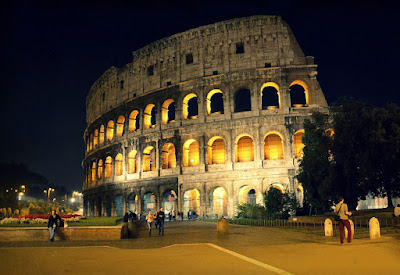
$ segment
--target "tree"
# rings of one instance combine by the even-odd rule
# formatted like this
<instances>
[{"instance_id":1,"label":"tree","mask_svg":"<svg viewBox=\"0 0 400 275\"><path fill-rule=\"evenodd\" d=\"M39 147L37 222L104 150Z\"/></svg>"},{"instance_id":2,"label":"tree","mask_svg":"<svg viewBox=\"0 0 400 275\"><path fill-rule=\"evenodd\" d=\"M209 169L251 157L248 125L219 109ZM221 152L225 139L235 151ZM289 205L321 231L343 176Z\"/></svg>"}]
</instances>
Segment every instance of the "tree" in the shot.
<instances>
[{"instance_id":1,"label":"tree","mask_svg":"<svg viewBox=\"0 0 400 275\"><path fill-rule=\"evenodd\" d=\"M279 189L275 188L271 188L267 193L267 191L263 194L264 204L266 209L266 213L268 217L275 218L286 218L289 216L288 212L297 209L297 201L294 194L289 194L288 192L282 193Z\"/></svg>"},{"instance_id":2,"label":"tree","mask_svg":"<svg viewBox=\"0 0 400 275\"><path fill-rule=\"evenodd\" d=\"M303 137L303 142L305 146L303 149L303 157L300 164L299 174L297 176L298 181L301 182L304 190L304 203L310 205L310 213L313 208L317 214L329 209L336 195L333 182L334 180L332 158L330 154L330 150L332 147L332 139L331 124L329 120L329 115L323 113L317 112L312 114L311 120L305 120L304 125L305 133Z\"/></svg>"}]
</instances>

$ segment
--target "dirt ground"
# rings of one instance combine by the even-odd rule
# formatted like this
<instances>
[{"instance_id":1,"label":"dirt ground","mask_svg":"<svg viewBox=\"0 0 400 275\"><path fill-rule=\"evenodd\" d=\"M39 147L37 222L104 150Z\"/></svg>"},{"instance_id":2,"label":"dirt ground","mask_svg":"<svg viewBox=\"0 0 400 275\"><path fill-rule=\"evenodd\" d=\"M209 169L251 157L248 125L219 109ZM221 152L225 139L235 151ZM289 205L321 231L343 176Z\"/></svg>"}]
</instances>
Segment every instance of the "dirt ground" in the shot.
<instances>
[{"instance_id":1,"label":"dirt ground","mask_svg":"<svg viewBox=\"0 0 400 275\"><path fill-rule=\"evenodd\" d=\"M7 243L0 243L0 274L110 274L122 272L132 272L136 274L291 274L378 274L395 273L400 271L400 235L383 236L375 241L364 238L357 238L357 232L352 243L341 246L337 237L325 237L298 230L230 225L230 235L217 235L215 223L197 222L166 222L165 235L160 237L153 229L153 236L137 239L113 241L79 242L75 241Z\"/></svg>"}]
</instances>

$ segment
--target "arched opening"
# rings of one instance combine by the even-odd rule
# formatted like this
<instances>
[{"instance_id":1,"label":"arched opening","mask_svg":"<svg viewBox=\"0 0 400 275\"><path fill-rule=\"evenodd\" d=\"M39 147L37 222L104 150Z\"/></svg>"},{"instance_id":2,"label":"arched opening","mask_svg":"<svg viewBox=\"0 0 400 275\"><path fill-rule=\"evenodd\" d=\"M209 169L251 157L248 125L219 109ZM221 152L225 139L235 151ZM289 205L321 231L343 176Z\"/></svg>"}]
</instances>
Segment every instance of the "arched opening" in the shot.
<instances>
[{"instance_id":1,"label":"arched opening","mask_svg":"<svg viewBox=\"0 0 400 275\"><path fill-rule=\"evenodd\" d=\"M93 148L96 148L98 145L99 132L98 129L95 129L94 134L93 144Z\"/></svg>"},{"instance_id":2,"label":"arched opening","mask_svg":"<svg viewBox=\"0 0 400 275\"><path fill-rule=\"evenodd\" d=\"M165 214L170 214L168 213L174 212L176 216L175 203L177 196L174 190L170 190L166 192L165 192L162 197L162 201L161 206L163 207Z\"/></svg>"},{"instance_id":3,"label":"arched opening","mask_svg":"<svg viewBox=\"0 0 400 275\"><path fill-rule=\"evenodd\" d=\"M103 161L101 159L98 161L98 165L97 174L98 179L102 179L103 175Z\"/></svg>"},{"instance_id":4,"label":"arched opening","mask_svg":"<svg viewBox=\"0 0 400 275\"><path fill-rule=\"evenodd\" d=\"M100 145L104 143L105 132L104 125L102 125L100 126L99 141Z\"/></svg>"},{"instance_id":5,"label":"arched opening","mask_svg":"<svg viewBox=\"0 0 400 275\"><path fill-rule=\"evenodd\" d=\"M116 155L115 160L115 172L116 176L121 176L123 173L123 158L122 153L121 155L120 153Z\"/></svg>"},{"instance_id":6,"label":"arched opening","mask_svg":"<svg viewBox=\"0 0 400 275\"><path fill-rule=\"evenodd\" d=\"M289 88L290 92L291 106L294 107L305 107L309 105L309 91L307 86L306 83L300 80L295 80L290 84Z\"/></svg>"},{"instance_id":7,"label":"arched opening","mask_svg":"<svg viewBox=\"0 0 400 275\"><path fill-rule=\"evenodd\" d=\"M143 214L146 215L147 215L149 210L151 210L153 215L154 213L155 215L156 207L156 198L154 194L149 192L147 193L145 193L143 197Z\"/></svg>"},{"instance_id":8,"label":"arched opening","mask_svg":"<svg viewBox=\"0 0 400 275\"><path fill-rule=\"evenodd\" d=\"M113 139L114 131L114 122L111 120L110 120L107 125L106 136L107 141L111 141Z\"/></svg>"},{"instance_id":9,"label":"arched opening","mask_svg":"<svg viewBox=\"0 0 400 275\"><path fill-rule=\"evenodd\" d=\"M128 206L128 208L127 206L128 211L132 211L132 212L137 214L137 212L138 206L137 208L138 202L138 196L134 193L130 193L132 194L129 194L127 202Z\"/></svg>"},{"instance_id":10,"label":"arched opening","mask_svg":"<svg viewBox=\"0 0 400 275\"><path fill-rule=\"evenodd\" d=\"M108 195L105 199L104 207L105 209L105 216L107 217L111 217L112 215L112 204L111 199Z\"/></svg>"},{"instance_id":11,"label":"arched opening","mask_svg":"<svg viewBox=\"0 0 400 275\"><path fill-rule=\"evenodd\" d=\"M166 143L162 148L162 169L166 169L175 168L176 166L176 160L175 147L173 143Z\"/></svg>"},{"instance_id":12,"label":"arched opening","mask_svg":"<svg viewBox=\"0 0 400 275\"><path fill-rule=\"evenodd\" d=\"M174 100L170 99L169 99L165 101L164 102L162 106L162 122L164 125L175 121L175 104Z\"/></svg>"},{"instance_id":13,"label":"arched opening","mask_svg":"<svg viewBox=\"0 0 400 275\"><path fill-rule=\"evenodd\" d=\"M124 215L123 210L123 199L122 195L117 195L115 198L115 204L116 216L121 217Z\"/></svg>"},{"instance_id":14,"label":"arched opening","mask_svg":"<svg viewBox=\"0 0 400 275\"><path fill-rule=\"evenodd\" d=\"M137 151L135 150L131 150L128 154L128 174L131 174L136 173L136 159Z\"/></svg>"},{"instance_id":15,"label":"arched opening","mask_svg":"<svg viewBox=\"0 0 400 275\"><path fill-rule=\"evenodd\" d=\"M217 136L210 139L208 143L208 164L212 165L213 164L224 164L226 160L226 155L225 144L224 140L220 137Z\"/></svg>"},{"instance_id":16,"label":"arched opening","mask_svg":"<svg viewBox=\"0 0 400 275\"><path fill-rule=\"evenodd\" d=\"M212 193L210 201L212 202L211 209L211 217L214 217L219 218L223 216L225 217L228 215L227 210L228 201L227 194L224 188L222 187L217 187Z\"/></svg>"},{"instance_id":17,"label":"arched opening","mask_svg":"<svg viewBox=\"0 0 400 275\"><path fill-rule=\"evenodd\" d=\"M208 93L207 98L207 112L208 114L217 113L223 114L224 113L223 94L221 90L219 89L214 89Z\"/></svg>"},{"instance_id":18,"label":"arched opening","mask_svg":"<svg viewBox=\"0 0 400 275\"><path fill-rule=\"evenodd\" d=\"M148 146L144 149L143 154L143 171L145 172L150 171L154 171L156 168L156 156L155 151L153 146Z\"/></svg>"},{"instance_id":19,"label":"arched opening","mask_svg":"<svg viewBox=\"0 0 400 275\"><path fill-rule=\"evenodd\" d=\"M121 117L120 115L117 121L117 125L116 130L117 137L121 137L123 135L124 129L125 117L121 115Z\"/></svg>"},{"instance_id":20,"label":"arched opening","mask_svg":"<svg viewBox=\"0 0 400 275\"><path fill-rule=\"evenodd\" d=\"M238 198L238 204L256 204L256 193L254 188L250 186L244 186L239 189Z\"/></svg>"},{"instance_id":21,"label":"arched opening","mask_svg":"<svg viewBox=\"0 0 400 275\"><path fill-rule=\"evenodd\" d=\"M106 158L105 165L105 178L110 178L112 175L112 160L111 156L109 156Z\"/></svg>"},{"instance_id":22,"label":"arched opening","mask_svg":"<svg viewBox=\"0 0 400 275\"><path fill-rule=\"evenodd\" d=\"M94 162L92 163L91 176L91 181L94 182L96 181L96 162Z\"/></svg>"},{"instance_id":23,"label":"arched opening","mask_svg":"<svg viewBox=\"0 0 400 275\"><path fill-rule=\"evenodd\" d=\"M89 138L89 150L92 150L93 148L93 134L91 134Z\"/></svg>"},{"instance_id":24,"label":"arched opening","mask_svg":"<svg viewBox=\"0 0 400 275\"><path fill-rule=\"evenodd\" d=\"M97 200L96 206L97 210L97 216L100 217L102 216L102 199L99 197Z\"/></svg>"},{"instance_id":25,"label":"arched opening","mask_svg":"<svg viewBox=\"0 0 400 275\"><path fill-rule=\"evenodd\" d=\"M283 159L283 142L281 136L277 133L275 132L271 132L266 135L264 139L264 159L266 160L270 160Z\"/></svg>"},{"instance_id":26,"label":"arched opening","mask_svg":"<svg viewBox=\"0 0 400 275\"><path fill-rule=\"evenodd\" d=\"M186 95L183 100L183 119L194 119L198 117L198 103L197 99L198 99L197 95L193 93Z\"/></svg>"},{"instance_id":27,"label":"arched opening","mask_svg":"<svg viewBox=\"0 0 400 275\"><path fill-rule=\"evenodd\" d=\"M183 150L183 166L185 167L198 166L199 164L199 145L197 141L193 139L189 139L184 143Z\"/></svg>"},{"instance_id":28,"label":"arched opening","mask_svg":"<svg viewBox=\"0 0 400 275\"><path fill-rule=\"evenodd\" d=\"M131 112L129 116L129 132L133 132L139 129L139 115L138 117L139 111L137 110L135 110Z\"/></svg>"},{"instance_id":29,"label":"arched opening","mask_svg":"<svg viewBox=\"0 0 400 275\"><path fill-rule=\"evenodd\" d=\"M268 187L267 192L268 192L273 188L278 190L283 194L285 193L285 189L282 184L276 183L274 183Z\"/></svg>"},{"instance_id":30,"label":"arched opening","mask_svg":"<svg viewBox=\"0 0 400 275\"><path fill-rule=\"evenodd\" d=\"M243 88L237 91L234 96L234 112L238 112L251 111L251 95L250 90Z\"/></svg>"},{"instance_id":31,"label":"arched opening","mask_svg":"<svg viewBox=\"0 0 400 275\"><path fill-rule=\"evenodd\" d=\"M254 160L254 156L253 139L248 135L240 135L236 140L236 162L245 162L252 161Z\"/></svg>"},{"instance_id":32,"label":"arched opening","mask_svg":"<svg viewBox=\"0 0 400 275\"><path fill-rule=\"evenodd\" d=\"M295 158L302 158L303 156L303 149L305 145L303 144L302 139L304 135L304 130L302 129L298 131L297 131L294 136L294 150Z\"/></svg>"},{"instance_id":33,"label":"arched opening","mask_svg":"<svg viewBox=\"0 0 400 275\"><path fill-rule=\"evenodd\" d=\"M200 194L198 190L199 189L189 189L184 193L184 197L183 208L184 215L187 215L189 211L191 211L199 215L200 211Z\"/></svg>"},{"instance_id":34,"label":"arched opening","mask_svg":"<svg viewBox=\"0 0 400 275\"><path fill-rule=\"evenodd\" d=\"M154 128L156 123L156 119L155 106L154 104L148 104L145 109L144 112L144 127L145 129Z\"/></svg>"},{"instance_id":35,"label":"arched opening","mask_svg":"<svg viewBox=\"0 0 400 275\"><path fill-rule=\"evenodd\" d=\"M262 100L262 109L275 109L280 108L280 97L279 86L275 83L273 82L263 83L261 90Z\"/></svg>"}]
</instances>

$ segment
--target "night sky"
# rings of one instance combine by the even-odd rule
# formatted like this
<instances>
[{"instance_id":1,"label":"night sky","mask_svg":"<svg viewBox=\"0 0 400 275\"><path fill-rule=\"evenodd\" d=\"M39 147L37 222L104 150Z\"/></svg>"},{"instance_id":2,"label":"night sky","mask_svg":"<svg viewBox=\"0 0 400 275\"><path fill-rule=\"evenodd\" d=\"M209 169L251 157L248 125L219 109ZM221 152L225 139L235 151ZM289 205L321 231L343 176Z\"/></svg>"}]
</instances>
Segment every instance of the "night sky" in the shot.
<instances>
[{"instance_id":1,"label":"night sky","mask_svg":"<svg viewBox=\"0 0 400 275\"><path fill-rule=\"evenodd\" d=\"M85 100L90 87L103 72L112 66L122 67L131 61L132 52L156 40L196 27L234 18L255 15L281 15L289 24L306 56L314 56L319 68L318 79L329 104L346 94L378 106L393 102L400 104L399 75L400 28L397 11L388 1L326 1L277 1L231 1L188 1L183 7L168 1L9 1L13 3L3 4L0 11L1 29L1 141L1 160L27 164L31 170L43 174L51 183L64 185L70 190L81 190L83 174L81 164L84 154L83 132L86 126L85 113Z\"/></svg>"}]
</instances>

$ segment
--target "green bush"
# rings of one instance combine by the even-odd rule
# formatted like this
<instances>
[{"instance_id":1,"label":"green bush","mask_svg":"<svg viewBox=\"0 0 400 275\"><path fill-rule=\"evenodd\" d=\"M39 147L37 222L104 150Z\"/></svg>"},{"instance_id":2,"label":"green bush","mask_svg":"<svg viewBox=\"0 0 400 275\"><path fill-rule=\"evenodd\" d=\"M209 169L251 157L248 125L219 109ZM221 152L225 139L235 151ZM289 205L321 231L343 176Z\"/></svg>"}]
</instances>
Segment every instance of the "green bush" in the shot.
<instances>
[{"instance_id":1,"label":"green bush","mask_svg":"<svg viewBox=\"0 0 400 275\"><path fill-rule=\"evenodd\" d=\"M258 204L250 204L247 203L243 204L237 205L238 213L237 217L239 218L254 219L262 219L266 217L266 211L264 207Z\"/></svg>"}]
</instances>

